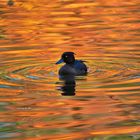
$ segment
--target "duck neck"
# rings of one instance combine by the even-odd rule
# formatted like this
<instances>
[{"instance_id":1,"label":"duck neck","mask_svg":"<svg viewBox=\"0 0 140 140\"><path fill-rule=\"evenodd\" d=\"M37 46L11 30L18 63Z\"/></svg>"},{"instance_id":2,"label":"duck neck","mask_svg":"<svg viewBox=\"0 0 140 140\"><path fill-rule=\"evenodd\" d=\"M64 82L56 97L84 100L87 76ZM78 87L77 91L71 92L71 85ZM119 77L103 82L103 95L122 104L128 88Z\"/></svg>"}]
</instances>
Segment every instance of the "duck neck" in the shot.
<instances>
[{"instance_id":1,"label":"duck neck","mask_svg":"<svg viewBox=\"0 0 140 140\"><path fill-rule=\"evenodd\" d=\"M73 63L66 63L67 65L72 66L74 65L74 61Z\"/></svg>"}]
</instances>

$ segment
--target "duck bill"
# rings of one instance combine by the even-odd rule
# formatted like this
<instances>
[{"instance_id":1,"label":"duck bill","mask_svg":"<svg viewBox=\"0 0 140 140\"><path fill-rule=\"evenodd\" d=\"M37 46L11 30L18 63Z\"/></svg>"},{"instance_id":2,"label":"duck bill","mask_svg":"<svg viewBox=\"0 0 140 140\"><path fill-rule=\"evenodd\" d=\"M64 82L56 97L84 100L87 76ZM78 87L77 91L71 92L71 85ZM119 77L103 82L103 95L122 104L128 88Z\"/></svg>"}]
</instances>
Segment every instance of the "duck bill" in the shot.
<instances>
[{"instance_id":1,"label":"duck bill","mask_svg":"<svg viewBox=\"0 0 140 140\"><path fill-rule=\"evenodd\" d=\"M56 62L56 64L60 64L64 62L63 59L60 59L60 60Z\"/></svg>"}]
</instances>

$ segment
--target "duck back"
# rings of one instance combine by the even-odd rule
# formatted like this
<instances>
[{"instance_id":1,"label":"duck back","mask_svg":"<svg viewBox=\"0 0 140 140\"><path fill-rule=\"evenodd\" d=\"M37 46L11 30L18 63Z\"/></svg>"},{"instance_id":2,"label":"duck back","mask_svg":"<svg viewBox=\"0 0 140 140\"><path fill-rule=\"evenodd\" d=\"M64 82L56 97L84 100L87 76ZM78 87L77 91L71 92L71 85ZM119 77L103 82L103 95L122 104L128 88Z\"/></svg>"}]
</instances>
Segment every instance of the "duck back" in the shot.
<instances>
[{"instance_id":1,"label":"duck back","mask_svg":"<svg viewBox=\"0 0 140 140\"><path fill-rule=\"evenodd\" d=\"M83 75L87 73L87 68L85 64L84 65L83 61L79 60L75 60L74 64L71 65L67 64L66 64L60 68L59 73L59 75Z\"/></svg>"}]
</instances>

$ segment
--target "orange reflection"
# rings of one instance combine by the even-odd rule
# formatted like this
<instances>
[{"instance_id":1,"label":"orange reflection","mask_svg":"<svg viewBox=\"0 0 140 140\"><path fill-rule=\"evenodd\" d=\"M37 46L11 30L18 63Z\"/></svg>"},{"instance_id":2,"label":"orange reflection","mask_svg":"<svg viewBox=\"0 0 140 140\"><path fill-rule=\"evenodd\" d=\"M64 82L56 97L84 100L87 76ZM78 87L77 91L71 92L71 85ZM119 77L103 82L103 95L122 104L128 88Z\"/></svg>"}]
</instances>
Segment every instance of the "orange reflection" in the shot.
<instances>
[{"instance_id":1,"label":"orange reflection","mask_svg":"<svg viewBox=\"0 0 140 140\"><path fill-rule=\"evenodd\" d=\"M1 60L0 75L0 122L15 122L16 131L23 133L26 140L43 140L41 139L56 140L87 139L98 135L110 135L127 134L139 132L139 108L140 96L139 98L140 80L139 71L140 67L139 58L140 51L139 46L140 42L139 31L140 27L139 20L139 0L127 1L129 0L99 0L93 1L79 0L75 1L71 0L52 0L44 0L40 1L36 0L24 1L13 0L14 4L10 6L7 5L7 1L0 1L0 45L0 56ZM89 74L84 77L76 77L74 88L75 96L62 96L62 92L61 88L64 86L64 82L59 80L58 71L61 65L54 65L64 51L72 51L76 53L76 58L85 60L89 68ZM8 130L4 128L3 131Z\"/></svg>"}]
</instances>

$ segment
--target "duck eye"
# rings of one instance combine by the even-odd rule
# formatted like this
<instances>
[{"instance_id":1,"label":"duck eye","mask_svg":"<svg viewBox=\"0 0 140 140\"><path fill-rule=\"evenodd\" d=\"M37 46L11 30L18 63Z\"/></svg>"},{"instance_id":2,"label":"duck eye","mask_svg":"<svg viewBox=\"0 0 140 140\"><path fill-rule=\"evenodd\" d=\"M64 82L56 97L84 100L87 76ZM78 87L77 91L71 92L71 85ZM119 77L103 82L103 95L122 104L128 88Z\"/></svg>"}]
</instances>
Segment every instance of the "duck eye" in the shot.
<instances>
[{"instance_id":1,"label":"duck eye","mask_svg":"<svg viewBox=\"0 0 140 140\"><path fill-rule=\"evenodd\" d=\"M65 57L68 58L67 54Z\"/></svg>"}]
</instances>

